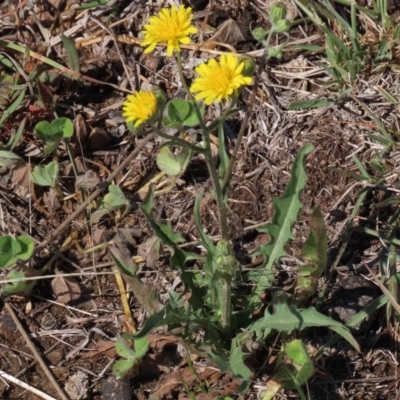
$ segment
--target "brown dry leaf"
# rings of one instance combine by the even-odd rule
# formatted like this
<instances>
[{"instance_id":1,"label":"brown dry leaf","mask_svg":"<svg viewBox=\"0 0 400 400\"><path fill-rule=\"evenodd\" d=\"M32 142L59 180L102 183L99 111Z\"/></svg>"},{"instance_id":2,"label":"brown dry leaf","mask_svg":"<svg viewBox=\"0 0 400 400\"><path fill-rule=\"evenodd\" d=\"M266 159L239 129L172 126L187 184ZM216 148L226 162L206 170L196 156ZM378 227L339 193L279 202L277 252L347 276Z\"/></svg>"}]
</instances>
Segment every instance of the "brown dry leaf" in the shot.
<instances>
[{"instance_id":1,"label":"brown dry leaf","mask_svg":"<svg viewBox=\"0 0 400 400\"><path fill-rule=\"evenodd\" d=\"M81 295L81 290L79 284L71 277L66 278L62 276L58 270L56 270L57 277L53 278L51 285L53 292L57 296L57 301L63 304L66 304L71 301L79 299Z\"/></svg>"},{"instance_id":2,"label":"brown dry leaf","mask_svg":"<svg viewBox=\"0 0 400 400\"><path fill-rule=\"evenodd\" d=\"M163 253L163 246L160 240L157 236L153 236L144 241L138 248L138 255L142 257L146 260L147 267L154 267L159 259L161 254Z\"/></svg>"},{"instance_id":3,"label":"brown dry leaf","mask_svg":"<svg viewBox=\"0 0 400 400\"><path fill-rule=\"evenodd\" d=\"M110 341L100 340L99 342L98 340L96 347L90 351L83 353L82 356L83 359L89 359L94 362L95 362L101 357L106 356L112 358L116 357L117 355L115 348L115 342Z\"/></svg>"},{"instance_id":4,"label":"brown dry leaf","mask_svg":"<svg viewBox=\"0 0 400 400\"><path fill-rule=\"evenodd\" d=\"M236 44L238 42L246 40L246 36L241 27L232 19L229 19L223 23L218 29L214 35L207 42L219 42L232 45Z\"/></svg>"},{"instance_id":5,"label":"brown dry leaf","mask_svg":"<svg viewBox=\"0 0 400 400\"><path fill-rule=\"evenodd\" d=\"M83 190L90 192L94 190L99 184L100 183L100 179L97 173L90 169L83 174L76 177L75 185L75 189L78 190L82 189Z\"/></svg>"},{"instance_id":6,"label":"brown dry leaf","mask_svg":"<svg viewBox=\"0 0 400 400\"><path fill-rule=\"evenodd\" d=\"M92 127L91 127L80 113L76 117L73 122L74 128L74 134L70 140L71 146L73 150L76 154L82 154L86 149Z\"/></svg>"},{"instance_id":7,"label":"brown dry leaf","mask_svg":"<svg viewBox=\"0 0 400 400\"><path fill-rule=\"evenodd\" d=\"M163 398L169 395L172 395L173 392L179 390L180 393L182 391L180 389L184 382L185 386L189 389L198 383L197 378L192 371L187 368L183 370L177 370L166 376L165 382L152 396L157 397ZM198 374L201 380L211 385L220 379L222 375L220 372L213 369L207 369Z\"/></svg>"},{"instance_id":8,"label":"brown dry leaf","mask_svg":"<svg viewBox=\"0 0 400 400\"><path fill-rule=\"evenodd\" d=\"M45 192L43 195L43 202L47 208L50 212L53 212L57 210L61 207L58 197L56 193L52 188L49 192Z\"/></svg>"},{"instance_id":9,"label":"brown dry leaf","mask_svg":"<svg viewBox=\"0 0 400 400\"><path fill-rule=\"evenodd\" d=\"M27 189L29 186L30 178L29 180L30 172L30 167L27 163L26 165L20 167L13 170L12 173L11 180L14 185L20 185Z\"/></svg>"},{"instance_id":10,"label":"brown dry leaf","mask_svg":"<svg viewBox=\"0 0 400 400\"><path fill-rule=\"evenodd\" d=\"M172 336L164 335L152 334L150 334L145 337L149 340L149 345L156 353L164 351L165 347L168 346L173 345L177 345L178 342L176 338Z\"/></svg>"}]
</instances>

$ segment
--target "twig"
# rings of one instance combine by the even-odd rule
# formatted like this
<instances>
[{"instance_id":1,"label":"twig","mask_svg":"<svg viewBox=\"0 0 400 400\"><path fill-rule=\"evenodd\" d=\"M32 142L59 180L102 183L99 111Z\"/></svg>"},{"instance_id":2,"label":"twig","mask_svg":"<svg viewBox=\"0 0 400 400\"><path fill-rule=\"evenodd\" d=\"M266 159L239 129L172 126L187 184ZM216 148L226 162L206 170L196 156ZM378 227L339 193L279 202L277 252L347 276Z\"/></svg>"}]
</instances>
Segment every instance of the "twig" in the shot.
<instances>
[{"instance_id":1,"label":"twig","mask_svg":"<svg viewBox=\"0 0 400 400\"><path fill-rule=\"evenodd\" d=\"M12 376L1 370L0 371L0 377L8 380L16 384L32 393L33 393L42 398L46 400L58 400L46 394L32 386Z\"/></svg>"},{"instance_id":2,"label":"twig","mask_svg":"<svg viewBox=\"0 0 400 400\"><path fill-rule=\"evenodd\" d=\"M154 136L156 134L152 133L147 135L131 154L129 154L126 158L108 177L100 186L100 187L91 194L69 217L44 240L42 241L40 245L35 248L34 255L38 254L41 250L56 238L61 232L65 230L74 219L78 217L83 210L93 201L101 194L123 169L127 167L133 159L135 159L140 152Z\"/></svg>"},{"instance_id":3,"label":"twig","mask_svg":"<svg viewBox=\"0 0 400 400\"><path fill-rule=\"evenodd\" d=\"M20 322L16 314L10 304L6 302L5 307L11 317L18 328L19 331L25 340L32 353L48 379L51 383L57 392L61 400L68 400L68 399L47 366L44 362L39 353ZM48 399L54 399L51 397L41 397ZM31 389L35 389L29 385Z\"/></svg>"}]
</instances>

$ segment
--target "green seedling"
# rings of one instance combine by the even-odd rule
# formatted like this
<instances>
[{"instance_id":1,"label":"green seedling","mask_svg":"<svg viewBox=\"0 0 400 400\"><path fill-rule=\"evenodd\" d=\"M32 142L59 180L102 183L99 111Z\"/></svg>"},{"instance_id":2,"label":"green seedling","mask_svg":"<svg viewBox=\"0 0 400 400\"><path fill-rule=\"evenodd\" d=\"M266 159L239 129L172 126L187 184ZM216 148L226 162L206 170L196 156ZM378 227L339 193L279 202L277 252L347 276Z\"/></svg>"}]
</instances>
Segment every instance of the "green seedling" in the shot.
<instances>
[{"instance_id":1,"label":"green seedling","mask_svg":"<svg viewBox=\"0 0 400 400\"><path fill-rule=\"evenodd\" d=\"M126 359L116 361L113 367L113 374L119 378L122 378L127 375L130 370L145 356L149 348L149 343L146 338L134 339L134 348L130 347L128 340L121 336L118 336L116 344L116 348L117 354Z\"/></svg>"},{"instance_id":2,"label":"green seedling","mask_svg":"<svg viewBox=\"0 0 400 400\"><path fill-rule=\"evenodd\" d=\"M20 261L28 261L32 255L34 248L34 242L30 237L24 236L20 236L16 238L8 235L0 237L0 268L7 268L12 267ZM22 265L24 264L18 264L22 269L22 271L13 270L7 274L6 279L18 279L18 281L8 283L0 288L0 293L6 296L16 294L28 294L34 286L35 281L25 281L22 279L29 275L29 270Z\"/></svg>"},{"instance_id":3,"label":"green seedling","mask_svg":"<svg viewBox=\"0 0 400 400\"><path fill-rule=\"evenodd\" d=\"M6 275L7 280L14 280L18 279L18 281L11 282L4 285L0 288L0 294L4 296L19 295L28 295L32 290L36 282L35 280L31 280L27 281L26 279L27 275L25 272L13 270Z\"/></svg>"},{"instance_id":4,"label":"green seedling","mask_svg":"<svg viewBox=\"0 0 400 400\"><path fill-rule=\"evenodd\" d=\"M47 121L42 121L36 124L34 130L37 135L46 145L44 150L45 154L51 154L55 152L58 146L62 139L66 139L70 138L73 134L73 124L71 120L67 118L57 118L50 123Z\"/></svg>"},{"instance_id":5,"label":"green seedling","mask_svg":"<svg viewBox=\"0 0 400 400\"><path fill-rule=\"evenodd\" d=\"M14 238L11 236L7 235L0 238L0 268L5 268L9 267L13 265L19 260L27 261L31 256L33 252L34 248L34 244L33 240L29 237L25 236L21 236Z\"/></svg>"},{"instance_id":6,"label":"green seedling","mask_svg":"<svg viewBox=\"0 0 400 400\"><path fill-rule=\"evenodd\" d=\"M53 161L48 164L44 166L35 166L33 171L31 174L31 180L36 184L42 186L49 186L55 188L57 180L59 167L57 161Z\"/></svg>"},{"instance_id":7,"label":"green seedling","mask_svg":"<svg viewBox=\"0 0 400 400\"><path fill-rule=\"evenodd\" d=\"M125 196L121 189L116 185L110 185L108 189L109 193L105 195L104 199L103 200L102 205L106 210L110 211L114 211L121 208L128 207L130 204L128 200Z\"/></svg>"},{"instance_id":8,"label":"green seedling","mask_svg":"<svg viewBox=\"0 0 400 400\"><path fill-rule=\"evenodd\" d=\"M275 373L267 383L267 389L263 396L263 400L272 400L279 391L283 388L296 389L300 392L301 388L313 374L314 369L313 363L302 340L294 340L288 343L287 343L278 360L277 372Z\"/></svg>"}]
</instances>

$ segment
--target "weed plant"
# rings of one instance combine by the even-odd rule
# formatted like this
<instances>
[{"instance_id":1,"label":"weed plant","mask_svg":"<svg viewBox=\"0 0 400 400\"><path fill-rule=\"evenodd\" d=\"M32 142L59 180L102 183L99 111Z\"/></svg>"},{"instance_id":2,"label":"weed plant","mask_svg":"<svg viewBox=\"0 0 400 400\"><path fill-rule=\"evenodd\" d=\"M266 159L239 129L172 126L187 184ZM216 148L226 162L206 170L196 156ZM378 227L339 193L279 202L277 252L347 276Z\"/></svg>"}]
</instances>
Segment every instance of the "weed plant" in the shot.
<instances>
[{"instance_id":1,"label":"weed plant","mask_svg":"<svg viewBox=\"0 0 400 400\"><path fill-rule=\"evenodd\" d=\"M267 32L260 28L253 30L254 37L265 49L258 71L254 74L255 63L251 58L228 54L201 64L195 70L196 76L191 86L186 81L180 44L190 44L190 38L197 30L192 24L192 10L183 6L163 9L145 24L143 45L146 53L152 52L159 43L167 43L167 55L175 60L186 99L170 99L158 88L152 91L139 91L127 96L122 112L128 128L135 135L146 136L154 133L165 140L157 156L157 164L161 171L170 177L171 185L184 173L195 155L202 155L207 165L212 185L212 198L218 207L219 239L216 243L205 233L201 223L200 205L203 193L195 201L193 214L203 252L199 254L181 249L185 239L169 224L158 220L154 215L156 190L151 185L140 208L160 241L170 251L169 264L172 269L179 271L183 289L169 292L169 300L161 305L157 292L146 287L137 276L137 265L118 243L109 246L109 253L149 316L139 333L124 333L118 338L116 350L123 359L116 362L112 371L119 377L124 377L149 349L146 337L156 327L163 326L190 351L213 361L220 369L241 381L239 392L244 393L248 391L253 372L245 362L254 350L271 338L276 338L279 350L273 364L275 372L267 384L264 400L272 399L283 387L297 390L301 398L306 398L302 387L314 373L313 362L301 337L302 330L317 327L329 328L338 334L325 346L331 346L340 335L358 351L360 347L348 329L370 313L388 303L387 298L380 298L355 317L346 326L322 314L315 307L306 307L307 300L316 293L318 281L327 265L327 235L321 211L317 207L309 216L309 232L301 253L304 264L298 267L292 296L274 286L274 266L285 254L285 246L294 239L292 230L302 206L300 198L306 183L305 159L313 150L312 144L305 144L295 158L289 182L283 195L273 200L274 212L271 222L259 228L258 232L270 235L270 241L254 251L251 256L262 255L262 265L248 272L242 271L229 237L227 196L235 160L254 101L260 74L269 58L280 57L287 43L274 47L269 44L277 34L287 32L291 27L284 4L275 3L270 10L271 29ZM301 0L295 0L301 10L325 34L327 63L322 65L332 79L327 83L337 90L337 98L293 103L290 108L321 107L348 96L357 77L366 72L366 67L379 68L379 62L392 60L392 43L383 39L390 34L398 40L399 30L387 17L385 0L376 1L371 12L351 2L348 17L342 17L328 0L317 3ZM56 117L52 122L42 121L35 126L35 133L45 144L45 154L53 156L51 163L34 167L31 177L34 184L49 187L61 196L57 179L58 173L57 150L60 143L64 143L73 166L75 162L68 143L73 133L73 124L69 119ZM7 275L11 282L1 288L1 294L29 293L35 281L23 282L29 272L23 263L31 258L34 251L33 240L27 236L13 237L8 235L0 238L0 268L20 267ZM254 85L244 121L232 154L227 154L223 122L243 108L238 100L245 85ZM129 209L129 203L119 186L111 185L99 205L101 214ZM372 51L362 40L357 28L360 12L377 21L382 27L380 40L374 42ZM18 130L0 150L0 166L16 165L22 160L12 152L21 136L27 120L23 120ZM392 272L395 259L393 243L397 244L390 232L386 252L382 254L381 271L392 283L399 278ZM26 88L13 82L11 97L12 104L0 118L0 125L19 107L25 96ZM79 77L79 62L76 50L68 38L62 38L73 71L63 72L73 79ZM37 57L33 52L10 42L0 41L0 46ZM211 136L216 131L218 135L218 164L212 152ZM373 184L373 179L356 158L360 171L360 178ZM209 121L207 109L214 104L220 113L215 120ZM46 93L38 78L38 90L44 102L54 102ZM386 150L392 145L391 135L382 127ZM42 61L62 71L62 66L42 56ZM381 174L382 164L378 158L373 166ZM251 291L238 290L244 282ZM364 198L364 193L355 208L355 214ZM397 308L390 299L390 312ZM392 227L394 232L397 223L393 218ZM340 29L330 29L333 22ZM87 195L81 192L82 201Z\"/></svg>"}]
</instances>

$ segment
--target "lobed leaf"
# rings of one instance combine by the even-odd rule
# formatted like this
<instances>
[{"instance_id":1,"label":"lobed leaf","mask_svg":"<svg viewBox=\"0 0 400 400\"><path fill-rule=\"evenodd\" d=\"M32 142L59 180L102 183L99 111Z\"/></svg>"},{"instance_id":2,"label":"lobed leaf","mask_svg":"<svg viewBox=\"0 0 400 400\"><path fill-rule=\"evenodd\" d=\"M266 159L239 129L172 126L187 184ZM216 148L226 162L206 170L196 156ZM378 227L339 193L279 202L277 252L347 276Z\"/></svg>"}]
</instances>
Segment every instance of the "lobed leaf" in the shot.
<instances>
[{"instance_id":1,"label":"lobed leaf","mask_svg":"<svg viewBox=\"0 0 400 400\"><path fill-rule=\"evenodd\" d=\"M257 307L260 303L260 296L266 288L270 286L273 276L271 273L273 265L285 254L284 247L289 241L295 239L291 231L302 205L299 198L307 179L304 164L306 157L315 147L311 144L306 144L301 149L295 159L291 172L291 177L284 194L280 197L273 200L275 211L272 218L272 222L258 229L259 232L268 233L271 239L269 243L261 246L250 255L264 255L264 260L263 264L249 275L250 279L255 281L256 286L250 302L253 308Z\"/></svg>"}]
</instances>

